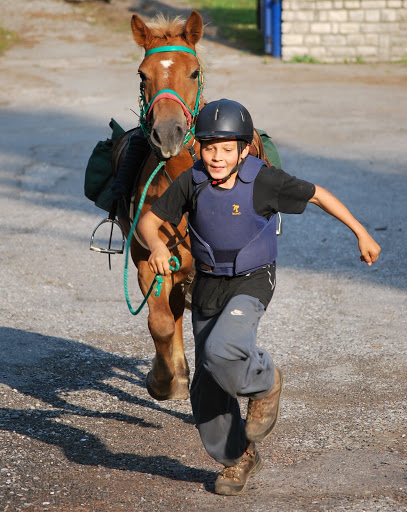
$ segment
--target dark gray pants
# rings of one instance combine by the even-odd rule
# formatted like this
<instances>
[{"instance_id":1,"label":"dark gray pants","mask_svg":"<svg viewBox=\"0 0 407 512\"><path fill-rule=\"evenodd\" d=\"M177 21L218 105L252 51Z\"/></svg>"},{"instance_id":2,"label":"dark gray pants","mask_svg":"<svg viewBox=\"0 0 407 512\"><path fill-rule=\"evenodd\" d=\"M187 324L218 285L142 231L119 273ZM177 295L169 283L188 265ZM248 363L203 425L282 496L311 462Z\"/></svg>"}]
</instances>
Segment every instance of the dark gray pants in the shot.
<instances>
[{"instance_id":1,"label":"dark gray pants","mask_svg":"<svg viewBox=\"0 0 407 512\"><path fill-rule=\"evenodd\" d=\"M244 421L241 416L237 397L263 398L274 385L274 369L271 357L266 351L256 348L257 329L260 319L264 313L264 307L258 299L247 295L240 295L231 299L222 312L214 317L204 317L194 312L192 318L195 341L195 371L191 389L191 401L194 417L205 449L217 461L227 466L235 465L240 459L247 445Z\"/></svg>"}]
</instances>

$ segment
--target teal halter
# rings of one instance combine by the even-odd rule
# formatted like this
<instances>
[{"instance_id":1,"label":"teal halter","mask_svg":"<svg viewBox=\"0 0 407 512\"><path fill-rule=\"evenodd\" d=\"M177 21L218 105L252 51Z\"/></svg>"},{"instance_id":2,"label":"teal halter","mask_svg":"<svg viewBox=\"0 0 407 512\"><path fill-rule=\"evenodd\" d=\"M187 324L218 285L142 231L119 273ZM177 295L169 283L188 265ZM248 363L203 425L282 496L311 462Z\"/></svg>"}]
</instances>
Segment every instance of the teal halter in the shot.
<instances>
[{"instance_id":1,"label":"teal halter","mask_svg":"<svg viewBox=\"0 0 407 512\"><path fill-rule=\"evenodd\" d=\"M198 90L194 108L193 111L178 94L173 89L164 89L157 92L151 100L147 104L145 97L143 84L140 84L140 125L145 135L149 138L149 134L148 119L151 113L153 106L160 100L165 98L173 100L180 104L188 121L188 129L184 139L184 145L189 141L194 134L195 129L194 122L199 112L199 108L203 86L202 76L201 71L199 71L198 78ZM190 53L196 57L196 52L191 48L183 46L164 46L151 49L145 52L145 57L157 53L180 51Z\"/></svg>"},{"instance_id":2,"label":"teal halter","mask_svg":"<svg viewBox=\"0 0 407 512\"><path fill-rule=\"evenodd\" d=\"M162 47L152 48L145 53L145 57L155 53L169 52L174 51L182 51L187 52L193 54L196 58L196 52L190 48L189 47L179 46L164 46Z\"/></svg>"}]
</instances>

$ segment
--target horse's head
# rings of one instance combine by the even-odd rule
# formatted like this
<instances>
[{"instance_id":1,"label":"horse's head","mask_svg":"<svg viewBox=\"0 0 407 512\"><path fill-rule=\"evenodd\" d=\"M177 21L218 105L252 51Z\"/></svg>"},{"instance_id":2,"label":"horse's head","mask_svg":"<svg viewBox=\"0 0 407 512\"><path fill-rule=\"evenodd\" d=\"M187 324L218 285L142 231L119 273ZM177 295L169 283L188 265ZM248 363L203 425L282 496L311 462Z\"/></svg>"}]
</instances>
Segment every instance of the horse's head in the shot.
<instances>
[{"instance_id":1,"label":"horse's head","mask_svg":"<svg viewBox=\"0 0 407 512\"><path fill-rule=\"evenodd\" d=\"M138 15L133 15L131 24L135 41L147 51L139 69L141 81L141 123L148 132L156 153L163 159L168 159L179 154L183 146L184 140L194 122L202 101L202 83L201 68L195 52L195 46L201 38L203 33L203 21L198 12L193 11L186 22L176 18L170 21L159 17L156 24L147 26Z\"/></svg>"}]
</instances>

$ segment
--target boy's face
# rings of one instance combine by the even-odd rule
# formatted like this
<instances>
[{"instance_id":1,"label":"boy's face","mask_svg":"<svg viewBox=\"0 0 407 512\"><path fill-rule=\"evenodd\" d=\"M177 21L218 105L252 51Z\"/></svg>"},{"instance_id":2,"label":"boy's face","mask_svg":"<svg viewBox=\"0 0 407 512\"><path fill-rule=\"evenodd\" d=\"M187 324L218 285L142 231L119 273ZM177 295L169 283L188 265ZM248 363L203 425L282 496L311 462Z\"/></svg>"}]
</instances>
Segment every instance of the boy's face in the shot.
<instances>
[{"instance_id":1,"label":"boy's face","mask_svg":"<svg viewBox=\"0 0 407 512\"><path fill-rule=\"evenodd\" d=\"M246 146L239 158L238 151L237 141L229 139L216 139L218 140L203 141L201 145L201 155L205 168L213 179L221 179L227 177L233 169L240 161L241 159L246 157L249 151L249 145Z\"/></svg>"}]
</instances>

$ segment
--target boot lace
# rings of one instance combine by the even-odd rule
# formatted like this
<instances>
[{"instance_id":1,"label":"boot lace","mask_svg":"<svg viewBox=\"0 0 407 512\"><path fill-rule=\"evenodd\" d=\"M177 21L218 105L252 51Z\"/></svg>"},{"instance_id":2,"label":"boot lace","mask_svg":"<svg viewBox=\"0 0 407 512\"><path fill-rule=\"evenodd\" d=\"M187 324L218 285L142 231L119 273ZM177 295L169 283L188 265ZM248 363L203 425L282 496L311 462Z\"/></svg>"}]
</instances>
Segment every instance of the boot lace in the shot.
<instances>
[{"instance_id":1,"label":"boot lace","mask_svg":"<svg viewBox=\"0 0 407 512\"><path fill-rule=\"evenodd\" d=\"M261 399L259 400L249 400L248 407L247 415L247 419L252 420L262 420L264 414L263 411L265 403L265 399Z\"/></svg>"},{"instance_id":2,"label":"boot lace","mask_svg":"<svg viewBox=\"0 0 407 512\"><path fill-rule=\"evenodd\" d=\"M254 456L254 452L246 450L242 458L238 464L229 467L225 467L220 474L221 478L229 479L238 480L241 473L244 469L247 464Z\"/></svg>"}]
</instances>

